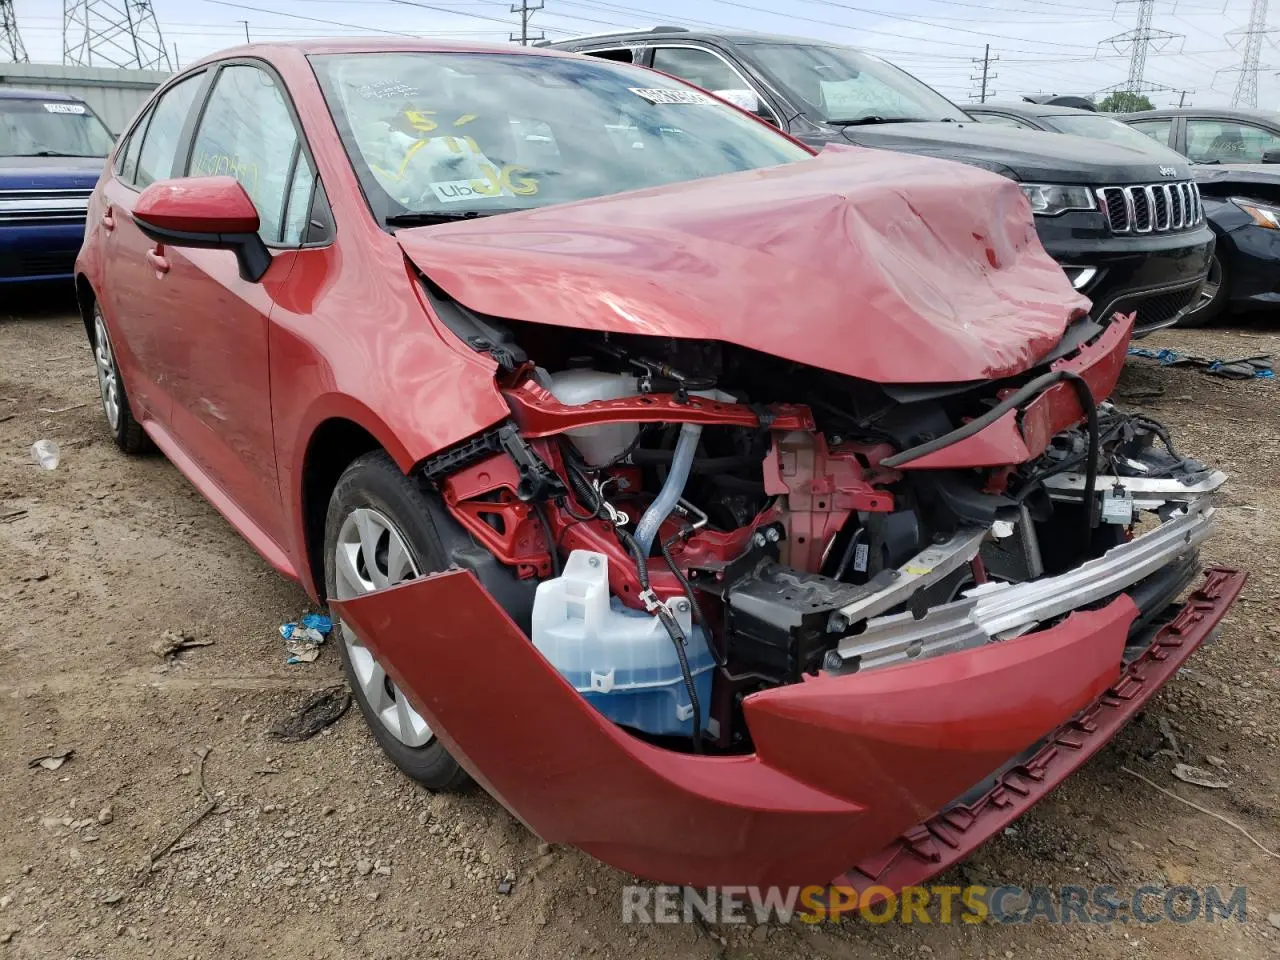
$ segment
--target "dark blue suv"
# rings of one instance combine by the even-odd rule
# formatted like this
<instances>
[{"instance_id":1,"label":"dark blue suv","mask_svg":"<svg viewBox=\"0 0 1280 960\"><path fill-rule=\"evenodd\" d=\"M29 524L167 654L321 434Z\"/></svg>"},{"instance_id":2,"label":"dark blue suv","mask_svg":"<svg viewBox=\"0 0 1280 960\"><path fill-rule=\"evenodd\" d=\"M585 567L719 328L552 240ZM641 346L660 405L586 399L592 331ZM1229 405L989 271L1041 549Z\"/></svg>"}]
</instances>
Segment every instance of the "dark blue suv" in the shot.
<instances>
[{"instance_id":1,"label":"dark blue suv","mask_svg":"<svg viewBox=\"0 0 1280 960\"><path fill-rule=\"evenodd\" d=\"M83 239L87 201L100 175L114 138L85 102L70 96L44 91L0 88L0 284L69 279Z\"/></svg>"}]
</instances>

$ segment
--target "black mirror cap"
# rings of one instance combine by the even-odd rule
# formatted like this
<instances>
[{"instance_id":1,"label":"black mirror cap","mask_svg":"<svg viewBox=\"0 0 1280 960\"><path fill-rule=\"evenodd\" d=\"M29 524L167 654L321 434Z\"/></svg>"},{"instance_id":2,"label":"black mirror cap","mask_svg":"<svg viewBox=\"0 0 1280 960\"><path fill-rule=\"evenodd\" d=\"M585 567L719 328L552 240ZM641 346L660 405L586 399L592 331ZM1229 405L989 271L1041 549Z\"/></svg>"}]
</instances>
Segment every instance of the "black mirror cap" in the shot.
<instances>
[{"instance_id":1,"label":"black mirror cap","mask_svg":"<svg viewBox=\"0 0 1280 960\"><path fill-rule=\"evenodd\" d=\"M271 253L258 233L201 233L173 230L155 225L135 216L135 222L144 235L159 244L167 244L172 246L230 250L235 253L241 278L249 282L259 282L266 272L272 261Z\"/></svg>"}]
</instances>

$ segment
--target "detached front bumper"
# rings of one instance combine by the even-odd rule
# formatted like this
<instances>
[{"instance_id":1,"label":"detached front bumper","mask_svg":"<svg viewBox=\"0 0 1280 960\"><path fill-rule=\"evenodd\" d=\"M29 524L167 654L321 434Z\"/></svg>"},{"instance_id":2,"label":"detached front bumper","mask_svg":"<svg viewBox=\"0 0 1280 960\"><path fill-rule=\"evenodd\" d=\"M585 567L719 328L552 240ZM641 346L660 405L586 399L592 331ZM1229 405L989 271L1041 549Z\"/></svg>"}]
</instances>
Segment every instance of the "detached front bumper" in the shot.
<instances>
[{"instance_id":1,"label":"detached front bumper","mask_svg":"<svg viewBox=\"0 0 1280 960\"><path fill-rule=\"evenodd\" d=\"M1085 709L1043 739L1032 753L967 791L965 796L908 830L873 855L862 859L835 883L862 891L875 884L895 891L924 882L958 862L1033 806L1109 741L1178 669L1212 632L1244 585L1246 573L1224 568L1210 568L1202 583L1168 624L1150 629L1155 634L1143 653L1126 667L1118 680Z\"/></svg>"},{"instance_id":2,"label":"detached front bumper","mask_svg":"<svg viewBox=\"0 0 1280 960\"><path fill-rule=\"evenodd\" d=\"M898 886L923 879L966 853L1036 800L1098 748L1212 631L1242 587L1244 574L1216 569L1142 656L1123 666L1138 606L1123 592L1099 609L1075 612L1051 627L1010 639L851 675L828 674L750 695L743 706L756 754L718 757L680 754L637 740L596 713L554 670L469 572L455 570L334 604L335 611L369 645L454 756L489 792L546 841L573 843L611 865L653 880L699 884L824 884L859 864L846 882ZM999 776L981 798L958 807L954 801L994 774ZM1048 740L1032 759L1007 766L1047 736Z\"/></svg>"}]
</instances>

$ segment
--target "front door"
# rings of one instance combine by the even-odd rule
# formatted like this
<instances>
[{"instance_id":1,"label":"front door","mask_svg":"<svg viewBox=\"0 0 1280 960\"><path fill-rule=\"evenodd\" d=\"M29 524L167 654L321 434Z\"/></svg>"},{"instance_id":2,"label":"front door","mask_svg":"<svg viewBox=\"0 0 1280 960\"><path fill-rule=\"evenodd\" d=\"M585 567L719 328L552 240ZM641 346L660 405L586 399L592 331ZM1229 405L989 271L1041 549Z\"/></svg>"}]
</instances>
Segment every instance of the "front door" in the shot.
<instances>
[{"instance_id":1,"label":"front door","mask_svg":"<svg viewBox=\"0 0 1280 960\"><path fill-rule=\"evenodd\" d=\"M172 420L176 440L209 478L270 538L281 544L285 528L274 454L269 366L269 318L275 295L287 278L297 256L288 249L300 244L315 176L278 78L258 65L240 62L224 65L218 72L191 142L188 176L232 175L241 183L259 212L261 236L274 250L273 262L260 282L241 279L235 255L231 251L167 246L163 251L165 269L154 285L168 326L161 366L174 384Z\"/></svg>"}]
</instances>

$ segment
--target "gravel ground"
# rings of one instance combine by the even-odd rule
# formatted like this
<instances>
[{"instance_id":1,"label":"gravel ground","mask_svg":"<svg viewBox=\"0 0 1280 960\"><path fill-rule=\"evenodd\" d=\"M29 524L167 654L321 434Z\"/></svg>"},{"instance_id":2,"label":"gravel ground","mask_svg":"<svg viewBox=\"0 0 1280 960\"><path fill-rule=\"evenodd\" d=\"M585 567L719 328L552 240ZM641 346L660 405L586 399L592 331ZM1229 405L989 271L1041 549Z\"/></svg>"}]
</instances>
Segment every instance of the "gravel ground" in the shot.
<instances>
[{"instance_id":1,"label":"gravel ground","mask_svg":"<svg viewBox=\"0 0 1280 960\"><path fill-rule=\"evenodd\" d=\"M1226 382L1192 371L1131 361L1119 397L1169 423L1182 446L1234 475L1221 500L1223 525L1206 559L1250 567L1254 575L1215 645L1205 648L1119 738L1021 822L943 879L953 883L1110 883L1129 891L1141 884L1248 885L1248 922L1108 926L936 925L636 926L621 923L621 888L631 879L570 848L548 848L482 792L436 797L412 786L381 758L355 710L310 742L282 744L267 733L309 693L341 681L333 649L311 664L286 666L276 627L307 610L306 596L273 573L162 457L126 458L116 451L102 422L84 331L68 302L0 306L0 830L0 957L385 958L413 957L840 958L915 954L958 958L1211 956L1270 957L1280 953L1280 865L1227 827L1123 774L1122 763L1247 829L1273 850L1279 849L1280 663L1280 583L1271 562L1280 525L1280 419L1275 382ZM1144 344L1223 356L1280 350L1280 337L1260 322L1226 329L1161 333ZM1160 723L1194 764L1220 759L1227 790L1207 790L1172 779ZM163 660L152 649L168 629L211 644ZM63 461L51 472L34 466L28 447L43 436L61 444ZM75 750L56 771L27 765L35 756ZM509 896L496 890L507 875L517 878Z\"/></svg>"}]
</instances>

